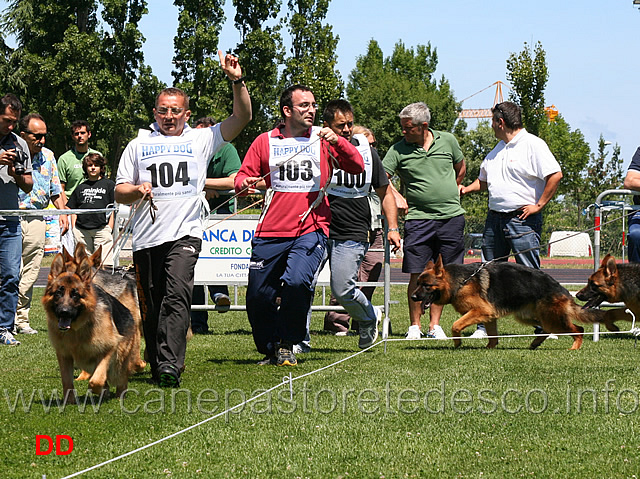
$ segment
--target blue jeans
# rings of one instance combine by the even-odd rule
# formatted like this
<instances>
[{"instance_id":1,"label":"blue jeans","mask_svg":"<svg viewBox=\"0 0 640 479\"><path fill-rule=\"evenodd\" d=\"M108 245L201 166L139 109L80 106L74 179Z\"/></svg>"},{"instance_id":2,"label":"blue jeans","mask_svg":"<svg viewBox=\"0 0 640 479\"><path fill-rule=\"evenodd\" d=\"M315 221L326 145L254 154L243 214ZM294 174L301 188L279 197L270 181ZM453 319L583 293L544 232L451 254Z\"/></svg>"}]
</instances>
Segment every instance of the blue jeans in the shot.
<instances>
[{"instance_id":1,"label":"blue jeans","mask_svg":"<svg viewBox=\"0 0 640 479\"><path fill-rule=\"evenodd\" d=\"M11 331L14 326L16 311L17 307L21 264L22 244L21 227L19 221L0 221L0 331L5 330Z\"/></svg>"},{"instance_id":2,"label":"blue jeans","mask_svg":"<svg viewBox=\"0 0 640 479\"><path fill-rule=\"evenodd\" d=\"M329 252L331 275L331 289L334 296L354 320L361 322L376 321L376 313L371 303L364 294L356 285L360 265L369 247L369 243L349 240L341 241L329 239Z\"/></svg>"},{"instance_id":3,"label":"blue jeans","mask_svg":"<svg viewBox=\"0 0 640 479\"><path fill-rule=\"evenodd\" d=\"M636 213L629 219L628 246L628 258L630 262L640 263L640 213Z\"/></svg>"},{"instance_id":4,"label":"blue jeans","mask_svg":"<svg viewBox=\"0 0 640 479\"><path fill-rule=\"evenodd\" d=\"M517 263L540 270L540 261L539 250L542 225L542 215L539 213L528 217L524 220L519 219L516 212L510 213L498 213L490 210L485 223L482 248L486 261L504 257L513 252Z\"/></svg>"}]
</instances>

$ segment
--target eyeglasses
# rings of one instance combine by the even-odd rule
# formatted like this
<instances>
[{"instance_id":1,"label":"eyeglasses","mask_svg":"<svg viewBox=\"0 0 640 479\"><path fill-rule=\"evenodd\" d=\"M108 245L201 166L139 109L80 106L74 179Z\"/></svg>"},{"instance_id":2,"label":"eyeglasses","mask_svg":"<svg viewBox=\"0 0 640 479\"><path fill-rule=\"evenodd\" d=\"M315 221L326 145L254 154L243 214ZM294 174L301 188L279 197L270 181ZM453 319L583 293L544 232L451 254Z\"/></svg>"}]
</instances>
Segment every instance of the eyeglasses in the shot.
<instances>
[{"instance_id":1,"label":"eyeglasses","mask_svg":"<svg viewBox=\"0 0 640 479\"><path fill-rule=\"evenodd\" d=\"M23 130L24 132L25 133L33 135L37 142L38 141L39 141L49 135L47 134L49 133L34 133L28 130Z\"/></svg>"},{"instance_id":2,"label":"eyeglasses","mask_svg":"<svg viewBox=\"0 0 640 479\"><path fill-rule=\"evenodd\" d=\"M159 107L155 110L158 115L164 116L171 112L172 115L176 116L181 114L184 110L184 108Z\"/></svg>"},{"instance_id":3,"label":"eyeglasses","mask_svg":"<svg viewBox=\"0 0 640 479\"><path fill-rule=\"evenodd\" d=\"M294 105L294 107L298 108L301 112L305 112L311 109L315 110L319 109L317 103L315 103L305 102L298 105Z\"/></svg>"}]
</instances>

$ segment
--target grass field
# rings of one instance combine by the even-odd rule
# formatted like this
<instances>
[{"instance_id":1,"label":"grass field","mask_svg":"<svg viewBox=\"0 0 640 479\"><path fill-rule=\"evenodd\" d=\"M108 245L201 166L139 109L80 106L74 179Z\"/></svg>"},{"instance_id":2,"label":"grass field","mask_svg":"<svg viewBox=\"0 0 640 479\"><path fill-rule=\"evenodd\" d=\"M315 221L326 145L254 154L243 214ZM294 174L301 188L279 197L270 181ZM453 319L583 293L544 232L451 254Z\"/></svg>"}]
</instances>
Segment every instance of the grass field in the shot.
<instances>
[{"instance_id":1,"label":"grass field","mask_svg":"<svg viewBox=\"0 0 640 479\"><path fill-rule=\"evenodd\" d=\"M389 342L385 351L382 345L339 364L294 381L292 399L287 385L241 408L147 449L81 475L89 478L224 477L283 478L522 477L636 477L640 469L638 352L633 337L608 335L596 344L587 336L581 351L567 351L572 339L547 340L538 351L527 350L531 338L503 339L496 350L484 350L484 342L468 340L456 351L450 341ZM181 391L155 389L148 370L131 378L129 394L122 404L113 398L91 405L86 382L77 385L82 405L63 408L50 398L62 388L54 352L48 341L39 290L32 311L32 325L41 331L36 336L20 336L21 347L0 347L3 392L0 409L1 447L5 452L0 478L55 478L70 475L176 433L280 383L290 372L296 378L358 352L356 337L337 337L320 333L323 315L314 312L312 352L301 356L297 368L259 367L245 312L211 313L209 322L214 334L194 337L189 344ZM74 449L69 455L36 455L36 435L67 435L73 439ZM391 315L397 339L407 330L407 309L404 287L393 287ZM532 331L504 318L498 326L502 334L528 334ZM457 315L447 306L442 324L447 330ZM382 291L376 291L376 305L381 303Z\"/></svg>"}]
</instances>

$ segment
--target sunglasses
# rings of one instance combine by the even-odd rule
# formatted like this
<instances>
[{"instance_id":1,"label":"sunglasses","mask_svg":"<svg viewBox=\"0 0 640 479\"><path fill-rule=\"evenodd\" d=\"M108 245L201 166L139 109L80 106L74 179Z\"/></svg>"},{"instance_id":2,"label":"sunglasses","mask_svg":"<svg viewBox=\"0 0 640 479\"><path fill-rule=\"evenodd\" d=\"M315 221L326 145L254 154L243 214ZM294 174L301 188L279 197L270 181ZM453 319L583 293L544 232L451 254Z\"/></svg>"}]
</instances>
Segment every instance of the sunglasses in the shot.
<instances>
[{"instance_id":1,"label":"sunglasses","mask_svg":"<svg viewBox=\"0 0 640 479\"><path fill-rule=\"evenodd\" d=\"M156 108L156 113L162 116L166 115L167 113L171 112L172 115L176 116L180 114L184 111L184 108L183 108L160 107Z\"/></svg>"},{"instance_id":2,"label":"sunglasses","mask_svg":"<svg viewBox=\"0 0 640 479\"><path fill-rule=\"evenodd\" d=\"M39 141L48 136L48 133L34 133L28 130L24 130L25 133L32 135L37 140L35 141Z\"/></svg>"}]
</instances>

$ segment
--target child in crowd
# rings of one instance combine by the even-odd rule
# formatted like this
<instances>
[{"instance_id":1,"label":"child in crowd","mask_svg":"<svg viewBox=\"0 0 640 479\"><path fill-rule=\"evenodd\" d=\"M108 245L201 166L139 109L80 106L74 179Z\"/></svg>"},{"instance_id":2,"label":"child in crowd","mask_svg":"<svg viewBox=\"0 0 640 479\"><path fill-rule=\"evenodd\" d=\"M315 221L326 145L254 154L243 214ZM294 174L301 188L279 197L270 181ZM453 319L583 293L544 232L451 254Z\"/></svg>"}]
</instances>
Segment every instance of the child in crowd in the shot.
<instances>
[{"instance_id":1,"label":"child in crowd","mask_svg":"<svg viewBox=\"0 0 640 479\"><path fill-rule=\"evenodd\" d=\"M115 188L115 182L104 177L106 161L100 153L90 153L84 157L82 167L87 179L76 188L69 198L67 205L70 209L103 209L115 202L114 194ZM113 263L113 253L112 255L114 214L105 215L104 213L92 213L88 214L73 215L71 220L76 241L86 244L87 254L92 254L98 246L102 245L102 257L103 267L111 267Z\"/></svg>"}]
</instances>

